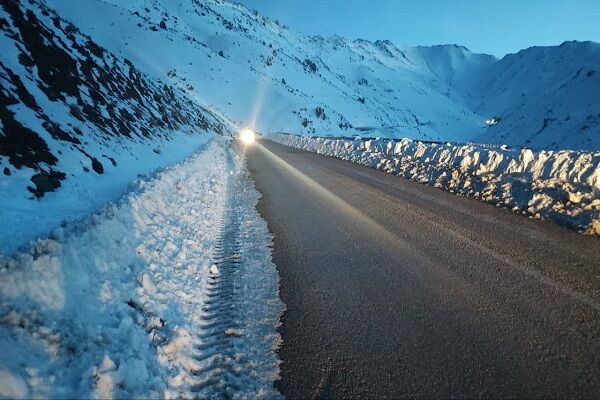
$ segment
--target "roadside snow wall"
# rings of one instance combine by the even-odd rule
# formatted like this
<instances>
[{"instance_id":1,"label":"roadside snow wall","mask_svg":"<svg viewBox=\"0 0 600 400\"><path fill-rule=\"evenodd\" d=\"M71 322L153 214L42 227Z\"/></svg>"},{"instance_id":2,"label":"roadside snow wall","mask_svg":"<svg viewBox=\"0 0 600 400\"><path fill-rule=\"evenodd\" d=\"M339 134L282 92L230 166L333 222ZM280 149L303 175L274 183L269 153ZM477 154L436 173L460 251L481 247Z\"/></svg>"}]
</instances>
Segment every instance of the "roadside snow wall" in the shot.
<instances>
[{"instance_id":1,"label":"roadside snow wall","mask_svg":"<svg viewBox=\"0 0 600 400\"><path fill-rule=\"evenodd\" d=\"M277 296L277 273L270 259L270 238L266 224L254 210L259 194L250 186L231 182L247 182L240 157L232 155L220 138L216 138L182 163L164 169L151 178L141 178L132 184L132 191L115 203L110 203L88 218L57 229L48 236L32 242L30 250L0 258L0 398L218 398L226 396L225 388L237 388L236 396L248 398L279 398L272 382L280 372L274 350L280 338L275 330L283 307ZM237 243L239 266L233 276L235 311L204 311L206 304L218 304L208 282L220 276L213 263L220 232L219 227L230 199L239 196L244 207L236 208L241 241ZM227 354L225 346L216 346L212 339L236 322L240 326L222 341L236 351L234 355Z\"/></svg>"},{"instance_id":2,"label":"roadside snow wall","mask_svg":"<svg viewBox=\"0 0 600 400\"><path fill-rule=\"evenodd\" d=\"M529 149L489 149L471 145L458 145L420 142L407 139L398 140L380 139L369 140L333 139L295 136L280 133L269 136L274 140L285 145L350 161L433 186L488 202L536 218L550 220L585 234L600 235L600 152L570 151L533 151Z\"/></svg>"}]
</instances>

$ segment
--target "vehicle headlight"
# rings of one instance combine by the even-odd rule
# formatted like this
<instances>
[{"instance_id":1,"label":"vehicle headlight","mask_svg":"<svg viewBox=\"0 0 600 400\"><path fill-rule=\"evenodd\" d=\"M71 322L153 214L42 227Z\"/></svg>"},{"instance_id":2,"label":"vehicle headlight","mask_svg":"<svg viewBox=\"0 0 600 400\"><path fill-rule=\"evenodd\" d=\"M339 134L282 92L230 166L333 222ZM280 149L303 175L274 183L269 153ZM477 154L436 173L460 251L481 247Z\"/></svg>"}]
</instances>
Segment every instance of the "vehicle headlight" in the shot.
<instances>
[{"instance_id":1,"label":"vehicle headlight","mask_svg":"<svg viewBox=\"0 0 600 400\"><path fill-rule=\"evenodd\" d=\"M239 137L241 141L245 144L251 144L255 142L256 140L256 135L254 131L250 129L242 129L239 134Z\"/></svg>"}]
</instances>

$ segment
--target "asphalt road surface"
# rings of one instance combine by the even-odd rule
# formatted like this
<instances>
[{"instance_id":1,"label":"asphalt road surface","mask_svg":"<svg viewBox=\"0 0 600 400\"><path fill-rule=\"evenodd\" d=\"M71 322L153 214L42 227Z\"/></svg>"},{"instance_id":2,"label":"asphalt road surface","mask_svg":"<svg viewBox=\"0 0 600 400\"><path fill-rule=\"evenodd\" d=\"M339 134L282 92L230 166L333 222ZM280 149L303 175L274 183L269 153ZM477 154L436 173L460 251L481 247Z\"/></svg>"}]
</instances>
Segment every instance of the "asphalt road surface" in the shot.
<instances>
[{"instance_id":1,"label":"asphalt road surface","mask_svg":"<svg viewBox=\"0 0 600 400\"><path fill-rule=\"evenodd\" d=\"M263 195L258 207L274 236L273 257L280 275L280 295L287 307L282 319L281 376L275 387L290 398L507 397L573 397L600 398L600 240L580 235L552 224L537 221L479 202L348 162L302 151L264 140L247 150L248 165L258 189Z\"/></svg>"}]
</instances>

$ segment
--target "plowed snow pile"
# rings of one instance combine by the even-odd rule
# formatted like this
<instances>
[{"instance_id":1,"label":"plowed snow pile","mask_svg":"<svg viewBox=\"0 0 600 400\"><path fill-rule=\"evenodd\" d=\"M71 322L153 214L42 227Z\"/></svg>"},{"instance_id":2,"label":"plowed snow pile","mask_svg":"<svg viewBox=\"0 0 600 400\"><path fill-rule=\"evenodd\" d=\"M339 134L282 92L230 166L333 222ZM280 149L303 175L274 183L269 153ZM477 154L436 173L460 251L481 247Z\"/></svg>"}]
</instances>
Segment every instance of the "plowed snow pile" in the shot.
<instances>
[{"instance_id":1,"label":"plowed snow pile","mask_svg":"<svg viewBox=\"0 0 600 400\"><path fill-rule=\"evenodd\" d=\"M193 397L200 388L203 396L221 395L238 380L244 384L235 391L240 396L278 396L271 385L278 372L278 364L273 351L279 339L275 327L283 307L277 296L277 273L270 260L269 237L265 222L255 212L257 195L253 188L237 184L245 172L239 158L218 138L184 162L164 170L151 179L138 179L135 189L115 204L109 204L86 220L59 228L47 238L33 242L29 251L0 257L0 397L19 398L154 398ZM238 196L246 199L235 213L241 236L247 239L238 245L236 256L244 265L232 271L234 311L229 310L220 327L210 327L204 308L209 302L208 283L217 273L213 258L219 239L219 226L230 198ZM223 347L206 346L209 337L229 328L236 321L234 349L229 356L223 353ZM227 373L230 364L235 366L235 374ZM227 313L216 308L211 314Z\"/></svg>"},{"instance_id":2,"label":"plowed snow pile","mask_svg":"<svg viewBox=\"0 0 600 400\"><path fill-rule=\"evenodd\" d=\"M270 137L279 143L301 149L343 159L381 170L426 184L479 199L535 218L548 219L570 228L587 234L600 235L600 152L572 151L543 151L535 152L529 149L491 149L470 145L458 145L420 142L407 139L397 140L380 139L372 140L331 139L275 134Z\"/></svg>"}]
</instances>

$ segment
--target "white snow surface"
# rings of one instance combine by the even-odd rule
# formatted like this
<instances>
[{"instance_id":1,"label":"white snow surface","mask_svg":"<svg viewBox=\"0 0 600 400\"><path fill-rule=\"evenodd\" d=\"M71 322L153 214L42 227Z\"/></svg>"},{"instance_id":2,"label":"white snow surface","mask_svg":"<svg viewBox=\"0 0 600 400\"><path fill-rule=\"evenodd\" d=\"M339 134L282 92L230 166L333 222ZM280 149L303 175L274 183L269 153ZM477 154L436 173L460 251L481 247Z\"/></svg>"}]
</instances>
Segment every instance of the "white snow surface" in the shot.
<instances>
[{"instance_id":1,"label":"white snow surface","mask_svg":"<svg viewBox=\"0 0 600 400\"><path fill-rule=\"evenodd\" d=\"M336 139L298 136L278 133L268 137L285 145L354 162L453 192L469 196L536 218L548 219L586 234L600 235L600 152L572 151L533 151L529 149L510 149L504 146L493 146L483 147L471 144L461 145L446 143L428 143L406 139L399 140L381 139Z\"/></svg>"},{"instance_id":2,"label":"white snow surface","mask_svg":"<svg viewBox=\"0 0 600 400\"><path fill-rule=\"evenodd\" d=\"M133 189L119 201L108 204L85 220L68 224L35 241L28 250L0 259L0 398L179 398L219 396L239 379L242 383L235 393L236 397L279 397L272 384L279 371L274 350L280 341L276 329L283 306L278 297L278 276L270 258L270 238L266 225L254 209L258 196L245 173L243 157L234 153L223 139L214 139L203 149L182 162L157 173L153 178L139 178ZM243 239L239 250L240 266L236 273L236 330L225 333L234 339L235 354L228 359L219 348L206 346L212 333L206 324L207 283L213 271L215 248L229 201L241 198L234 214ZM220 352L220 368L215 367L211 352ZM226 374L229 362L236 374Z\"/></svg>"},{"instance_id":3,"label":"white snow surface","mask_svg":"<svg viewBox=\"0 0 600 400\"><path fill-rule=\"evenodd\" d=\"M10 253L21 247L26 247L31 240L43 235L65 223L85 218L108 202L117 200L128 188L131 182L140 176L146 176L164 167L181 161L194 151L201 148L216 136L212 134L189 134L182 132L166 143L160 139L143 141L130 141L126 149L120 149L118 144L114 146L114 153L121 155L118 166L114 167L109 163L102 175L82 172L78 157L64 157L61 164L71 174L70 179L66 179L57 191L46 193L44 197L38 200L26 191L24 182L28 182L32 173L29 169L17 170L10 176L1 176L0 181L0 232L0 253ZM91 152L97 149L91 144L86 149ZM157 148L161 148L160 155L153 151Z\"/></svg>"}]
</instances>

